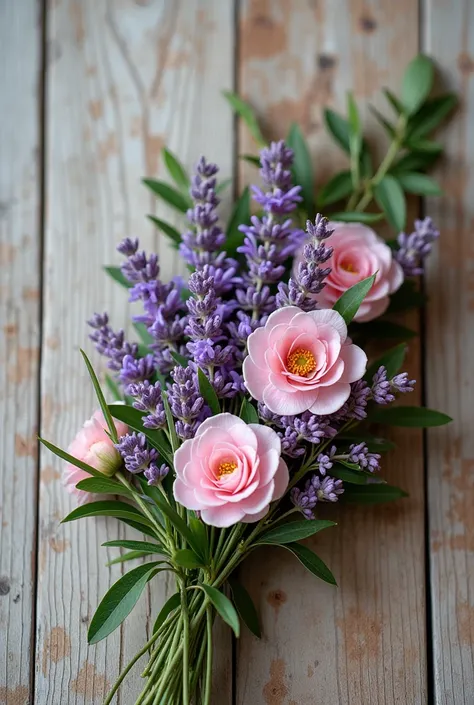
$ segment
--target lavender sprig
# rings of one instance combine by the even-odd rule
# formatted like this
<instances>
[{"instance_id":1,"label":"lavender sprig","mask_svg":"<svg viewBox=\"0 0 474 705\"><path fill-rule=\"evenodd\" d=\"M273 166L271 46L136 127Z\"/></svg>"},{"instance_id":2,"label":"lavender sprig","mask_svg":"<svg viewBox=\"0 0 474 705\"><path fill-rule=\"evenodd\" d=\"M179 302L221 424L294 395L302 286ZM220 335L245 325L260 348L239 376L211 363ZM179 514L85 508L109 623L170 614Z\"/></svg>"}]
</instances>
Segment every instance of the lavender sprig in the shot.
<instances>
[{"instance_id":1,"label":"lavender sprig","mask_svg":"<svg viewBox=\"0 0 474 705\"><path fill-rule=\"evenodd\" d=\"M395 253L395 257L403 269L406 276L416 276L424 273L424 262L427 256L431 253L432 247L432 243L438 238L440 233L435 227L431 218L427 217L422 220L415 220L415 229L410 235L403 232L399 234L397 240L399 248Z\"/></svg>"}]
</instances>

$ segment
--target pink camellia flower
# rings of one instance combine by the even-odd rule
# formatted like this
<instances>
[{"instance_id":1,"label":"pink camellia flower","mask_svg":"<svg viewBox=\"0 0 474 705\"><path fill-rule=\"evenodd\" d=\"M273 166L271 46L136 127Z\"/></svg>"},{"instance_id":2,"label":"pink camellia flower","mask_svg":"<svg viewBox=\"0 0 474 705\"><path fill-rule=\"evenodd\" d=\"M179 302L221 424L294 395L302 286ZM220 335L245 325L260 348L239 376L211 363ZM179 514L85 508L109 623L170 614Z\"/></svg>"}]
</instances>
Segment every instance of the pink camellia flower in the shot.
<instances>
[{"instance_id":1,"label":"pink camellia flower","mask_svg":"<svg viewBox=\"0 0 474 705\"><path fill-rule=\"evenodd\" d=\"M331 271L325 280L325 286L319 294L314 296L320 307L331 308L339 297L353 285L377 272L376 281L362 303L354 319L359 322L369 321L383 314L389 305L389 295L395 292L404 281L403 271L399 263L393 258L391 249L373 230L359 223L350 223L330 222L329 227L335 230L327 241L328 246L333 247L333 254L324 266L330 267ZM301 262L302 254L301 251L295 259L295 268Z\"/></svg>"},{"instance_id":2,"label":"pink camellia flower","mask_svg":"<svg viewBox=\"0 0 474 705\"><path fill-rule=\"evenodd\" d=\"M222 413L207 419L201 424L194 438L186 441L174 454L176 477L173 489L175 499L188 509L199 510L203 521L211 526L227 527L239 522L256 522L267 514L270 503L283 495L288 485L289 475L287 466L281 457L281 443L278 434L267 426L256 424L247 424L240 418L228 413Z\"/></svg>"},{"instance_id":3,"label":"pink camellia flower","mask_svg":"<svg viewBox=\"0 0 474 705\"><path fill-rule=\"evenodd\" d=\"M332 310L319 310L304 312L297 307L289 306L278 310L270 315L264 327L258 328L248 337L248 355L243 362L243 374L246 386L252 396L263 403L274 413L281 415L293 415L309 410L316 415L326 415L338 411L349 397L351 383L360 379L365 374L367 357L363 350L347 339L347 326L340 314Z\"/></svg>"},{"instance_id":4,"label":"pink camellia flower","mask_svg":"<svg viewBox=\"0 0 474 705\"><path fill-rule=\"evenodd\" d=\"M68 453L78 459L86 463L107 476L112 476L121 465L121 457L106 432L107 424L101 411L97 410L90 419L86 421L68 448ZM74 495L78 504L83 504L91 499L91 494L75 487L79 481L92 477L89 473L73 465L68 463L63 472L63 483L69 493ZM128 433L128 426L122 422L115 420L114 423L119 437Z\"/></svg>"}]
</instances>

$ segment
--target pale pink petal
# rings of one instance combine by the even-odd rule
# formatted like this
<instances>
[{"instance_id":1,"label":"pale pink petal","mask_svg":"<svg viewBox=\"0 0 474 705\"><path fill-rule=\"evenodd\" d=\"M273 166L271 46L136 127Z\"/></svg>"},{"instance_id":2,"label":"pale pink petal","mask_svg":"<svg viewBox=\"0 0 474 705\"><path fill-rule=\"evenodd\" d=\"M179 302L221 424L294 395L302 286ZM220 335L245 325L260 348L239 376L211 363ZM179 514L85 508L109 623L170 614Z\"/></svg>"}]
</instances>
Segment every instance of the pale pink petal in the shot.
<instances>
[{"instance_id":1,"label":"pale pink petal","mask_svg":"<svg viewBox=\"0 0 474 705\"><path fill-rule=\"evenodd\" d=\"M317 415L326 415L334 413L340 409L349 397L351 389L349 384L341 383L337 383L329 387L323 387L319 388L317 398L310 408L311 412Z\"/></svg>"},{"instance_id":2,"label":"pale pink petal","mask_svg":"<svg viewBox=\"0 0 474 705\"><path fill-rule=\"evenodd\" d=\"M263 401L263 392L268 383L269 371L263 371L255 365L248 355L243 362L243 376L246 387L253 398L259 401Z\"/></svg>"},{"instance_id":3,"label":"pale pink petal","mask_svg":"<svg viewBox=\"0 0 474 705\"><path fill-rule=\"evenodd\" d=\"M341 339L341 343L343 343L347 337L347 326L343 318L338 312L331 309L322 309L316 310L307 313L311 316L318 326L325 324L335 329L339 334Z\"/></svg>"},{"instance_id":4,"label":"pale pink petal","mask_svg":"<svg viewBox=\"0 0 474 705\"><path fill-rule=\"evenodd\" d=\"M265 327L269 330L273 329L276 325L283 324L288 325L296 314L300 313L301 309L295 306L288 306L279 309L271 314L267 320Z\"/></svg>"},{"instance_id":5,"label":"pale pink petal","mask_svg":"<svg viewBox=\"0 0 474 705\"><path fill-rule=\"evenodd\" d=\"M365 374L367 366L367 355L361 348L353 344L343 345L341 351L340 358L344 363L344 370L340 378L340 382L350 383L361 379Z\"/></svg>"},{"instance_id":6,"label":"pale pink petal","mask_svg":"<svg viewBox=\"0 0 474 705\"><path fill-rule=\"evenodd\" d=\"M404 281L404 275L403 270L399 263L395 260L393 260L388 274L388 278L390 285L390 293L393 293L398 290Z\"/></svg>"},{"instance_id":7,"label":"pale pink petal","mask_svg":"<svg viewBox=\"0 0 474 705\"><path fill-rule=\"evenodd\" d=\"M276 451L280 454L281 450L281 442L279 436L270 428L261 424L248 424L257 437L258 447L258 452L260 455L272 449Z\"/></svg>"},{"instance_id":8,"label":"pale pink petal","mask_svg":"<svg viewBox=\"0 0 474 705\"><path fill-rule=\"evenodd\" d=\"M174 466L178 477L182 476L184 469L186 465L191 459L191 452L193 444L193 440L185 440L183 444L175 451L174 456Z\"/></svg>"},{"instance_id":9,"label":"pale pink petal","mask_svg":"<svg viewBox=\"0 0 474 705\"><path fill-rule=\"evenodd\" d=\"M389 305L390 301L389 297L385 297L380 300L368 303L363 302L355 315L354 320L358 322L367 322L379 317L385 312Z\"/></svg>"},{"instance_id":10,"label":"pale pink petal","mask_svg":"<svg viewBox=\"0 0 474 705\"><path fill-rule=\"evenodd\" d=\"M243 509L245 513L253 514L252 513L260 512L265 506L271 502L274 495L275 484L272 479L268 484L260 487L253 492L253 494L240 502L239 507Z\"/></svg>"},{"instance_id":11,"label":"pale pink petal","mask_svg":"<svg viewBox=\"0 0 474 705\"><path fill-rule=\"evenodd\" d=\"M227 495L219 495L218 490L218 485L212 489L208 489L203 487L199 487L193 488L194 495L196 500L200 505L201 507L220 506L224 505L228 500Z\"/></svg>"},{"instance_id":12,"label":"pale pink petal","mask_svg":"<svg viewBox=\"0 0 474 705\"><path fill-rule=\"evenodd\" d=\"M240 507L235 505L227 504L222 506L203 509L201 512L201 517L204 523L214 527L225 528L234 525L243 519L244 513Z\"/></svg>"},{"instance_id":13,"label":"pale pink petal","mask_svg":"<svg viewBox=\"0 0 474 705\"><path fill-rule=\"evenodd\" d=\"M258 367L265 369L266 365L265 358L265 352L268 347L269 330L265 327L260 327L250 334L247 341L247 346L249 355L254 363Z\"/></svg>"},{"instance_id":14,"label":"pale pink petal","mask_svg":"<svg viewBox=\"0 0 474 705\"><path fill-rule=\"evenodd\" d=\"M317 383L319 387L327 387L336 383L340 380L344 370L344 362L339 358L329 370L323 375L319 378Z\"/></svg>"},{"instance_id":15,"label":"pale pink petal","mask_svg":"<svg viewBox=\"0 0 474 705\"><path fill-rule=\"evenodd\" d=\"M271 449L260 455L259 472L259 481L261 485L267 484L271 480L273 479L277 471L280 458L280 452L275 449Z\"/></svg>"},{"instance_id":16,"label":"pale pink petal","mask_svg":"<svg viewBox=\"0 0 474 705\"><path fill-rule=\"evenodd\" d=\"M289 483L289 472L288 467L285 461L281 457L279 463L274 479L275 486L272 501L274 501L281 498L285 493Z\"/></svg>"},{"instance_id":17,"label":"pale pink petal","mask_svg":"<svg viewBox=\"0 0 474 705\"><path fill-rule=\"evenodd\" d=\"M173 493L175 500L188 509L197 510L203 509L203 505L197 501L193 490L186 485L180 478L176 478L173 487Z\"/></svg>"},{"instance_id":18,"label":"pale pink petal","mask_svg":"<svg viewBox=\"0 0 474 705\"><path fill-rule=\"evenodd\" d=\"M260 512L253 514L247 514L239 520L243 523L255 523L259 521L267 515L270 508L270 505L265 506Z\"/></svg>"},{"instance_id":19,"label":"pale pink petal","mask_svg":"<svg viewBox=\"0 0 474 705\"><path fill-rule=\"evenodd\" d=\"M245 499L254 494L258 490L259 486L259 480L258 478L238 492L229 494L217 491L216 493L216 497L226 502L237 503L242 503Z\"/></svg>"},{"instance_id":20,"label":"pale pink petal","mask_svg":"<svg viewBox=\"0 0 474 705\"><path fill-rule=\"evenodd\" d=\"M283 392L270 385L265 388L263 395L263 401L272 412L281 415L293 415L301 413L309 408L313 404L317 397L318 392L313 390L306 392L302 392L298 391L291 394Z\"/></svg>"},{"instance_id":21,"label":"pale pink petal","mask_svg":"<svg viewBox=\"0 0 474 705\"><path fill-rule=\"evenodd\" d=\"M209 428L219 428L226 431L235 426L240 424L241 425L246 426L245 422L239 418L229 413L221 413L219 414L205 419L199 427L196 436L200 436Z\"/></svg>"}]
</instances>

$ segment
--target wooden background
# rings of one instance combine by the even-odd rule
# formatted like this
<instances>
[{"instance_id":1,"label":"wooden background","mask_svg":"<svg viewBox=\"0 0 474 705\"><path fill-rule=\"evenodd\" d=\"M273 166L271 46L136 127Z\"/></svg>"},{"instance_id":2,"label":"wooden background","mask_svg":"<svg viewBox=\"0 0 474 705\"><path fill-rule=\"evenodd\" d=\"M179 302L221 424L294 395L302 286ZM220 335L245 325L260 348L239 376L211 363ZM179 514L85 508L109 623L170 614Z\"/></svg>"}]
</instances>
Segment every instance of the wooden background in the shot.
<instances>
[{"instance_id":1,"label":"wooden background","mask_svg":"<svg viewBox=\"0 0 474 705\"><path fill-rule=\"evenodd\" d=\"M60 482L60 463L44 450L38 456L37 433L65 447L95 405L78 352L86 338L85 318L107 308L116 327L128 324L126 294L100 272L102 264L118 261L114 244L126 235L139 235L145 247L158 249L166 272L179 269L176 258L143 217L157 207L140 183L141 176L165 176L159 152L166 143L190 168L202 152L220 164L223 177L233 176L236 189L250 176L237 162L236 153L253 149L248 133L237 127L219 91L236 89L252 101L270 136L281 137L291 121L298 120L310 140L319 181L325 179L342 164L344 156L325 136L321 118L323 106L344 107L346 89L354 89L374 145L382 150L384 139L365 107L369 101L384 110L380 87L398 88L405 64L421 49L439 63L441 84L460 93L461 108L442 136L447 155L437 172L446 193L442 199L413 204L412 215L420 211L432 215L443 232L424 283L431 299L421 317L412 316L411 325L419 325L420 340L410 345L410 368L419 379L418 397L454 416L454 424L425 434L407 431L397 434L400 448L388 461L387 475L410 492L410 499L384 508L345 510L338 529L316 543L340 582L337 590L315 580L282 551L246 564L242 576L258 605L266 636L259 642L245 632L237 645L222 628L217 652L215 705L317 705L474 704L474 364L474 4L469 0L72 0L3 0L0 4L0 295L2 306L0 345L1 450L0 499L0 705L86 705L99 703L118 672L140 646L169 587L158 580L121 629L95 647L86 647L87 626L100 597L120 574L121 566L103 567L113 555L99 545L121 531L114 520L91 520L62 525L58 521L72 508ZM120 705L130 705L140 685L137 671L120 693Z\"/></svg>"}]
</instances>

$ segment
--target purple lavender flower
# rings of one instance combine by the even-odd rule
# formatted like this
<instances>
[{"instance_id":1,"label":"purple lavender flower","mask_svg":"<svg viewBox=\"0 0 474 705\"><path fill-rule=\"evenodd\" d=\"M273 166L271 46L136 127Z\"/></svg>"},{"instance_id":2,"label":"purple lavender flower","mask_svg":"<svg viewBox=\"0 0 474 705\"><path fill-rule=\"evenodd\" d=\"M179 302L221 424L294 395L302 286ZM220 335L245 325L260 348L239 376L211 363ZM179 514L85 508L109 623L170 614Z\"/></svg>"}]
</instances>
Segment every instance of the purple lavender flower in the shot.
<instances>
[{"instance_id":1,"label":"purple lavender flower","mask_svg":"<svg viewBox=\"0 0 474 705\"><path fill-rule=\"evenodd\" d=\"M372 392L372 397L376 403L385 405L395 401L395 396L394 392L407 393L413 391L416 380L410 380L406 372L394 376L391 380L387 379L388 375L385 367L381 366L373 377Z\"/></svg>"},{"instance_id":2,"label":"purple lavender flower","mask_svg":"<svg viewBox=\"0 0 474 705\"><path fill-rule=\"evenodd\" d=\"M158 256L152 252L148 257L144 251L138 251L139 242L138 239L133 240L126 238L117 246L117 250L127 258L125 262L120 266L123 274L127 280L134 284L148 282L158 279L159 271Z\"/></svg>"},{"instance_id":3,"label":"purple lavender flower","mask_svg":"<svg viewBox=\"0 0 474 705\"><path fill-rule=\"evenodd\" d=\"M438 238L440 233L435 227L430 217L428 217L422 220L415 220L415 231L408 235L403 232L399 234L397 240L399 247L395 254L395 257L403 269L406 276L415 276L423 273L424 269L424 260L430 253L432 249L432 243Z\"/></svg>"},{"instance_id":4,"label":"purple lavender flower","mask_svg":"<svg viewBox=\"0 0 474 705\"><path fill-rule=\"evenodd\" d=\"M413 391L417 380L410 380L407 372L403 372L393 377L391 381L392 388L397 392L402 393L408 393Z\"/></svg>"},{"instance_id":5,"label":"purple lavender flower","mask_svg":"<svg viewBox=\"0 0 474 705\"><path fill-rule=\"evenodd\" d=\"M365 442L357 444L351 444L349 451L348 458L349 462L359 465L363 469L372 472L379 470L380 454L369 452L368 448Z\"/></svg>"},{"instance_id":6,"label":"purple lavender flower","mask_svg":"<svg viewBox=\"0 0 474 705\"><path fill-rule=\"evenodd\" d=\"M108 324L109 320L107 313L101 314L96 313L87 323L94 331L89 335L99 353L109 358L108 367L113 370L118 371L122 368L123 359L127 356L135 357L138 352L138 345L135 343L130 343L125 340L125 335L123 329L115 333Z\"/></svg>"},{"instance_id":7,"label":"purple lavender flower","mask_svg":"<svg viewBox=\"0 0 474 705\"><path fill-rule=\"evenodd\" d=\"M156 486L160 484L160 483L169 472L169 468L165 463L160 466L152 462L149 467L144 470L144 475L148 481L148 485L152 486Z\"/></svg>"},{"instance_id":8,"label":"purple lavender flower","mask_svg":"<svg viewBox=\"0 0 474 705\"><path fill-rule=\"evenodd\" d=\"M342 481L328 476L321 479L318 475L314 475L305 482L304 489L295 488L291 489L290 498L295 507L297 507L307 519L314 519L314 509L318 501L327 502L337 502L338 496L344 492Z\"/></svg>"},{"instance_id":9,"label":"purple lavender flower","mask_svg":"<svg viewBox=\"0 0 474 705\"><path fill-rule=\"evenodd\" d=\"M333 421L338 425L351 419L361 421L366 418L367 414L366 410L367 404L371 394L371 389L364 380L359 380L351 385L351 392L349 397L341 409L332 416Z\"/></svg>"},{"instance_id":10,"label":"purple lavender flower","mask_svg":"<svg viewBox=\"0 0 474 705\"><path fill-rule=\"evenodd\" d=\"M303 247L302 260L297 266L297 270L290 279L288 283L280 282L276 299L278 306L294 305L305 311L315 310L316 306L314 298L325 286L324 280L330 272L331 268L321 268L323 264L329 259L332 253L332 248L327 248L323 242L334 232L329 229L327 219L318 214L313 225L311 221L307 220L307 232L311 240Z\"/></svg>"},{"instance_id":11,"label":"purple lavender flower","mask_svg":"<svg viewBox=\"0 0 474 705\"><path fill-rule=\"evenodd\" d=\"M177 366L172 370L171 375L174 381L168 389L168 399L173 416L177 419L176 424L176 433L183 439L188 439L194 437L196 431L200 424L209 414L209 409L204 405L204 400L199 391L199 387L197 375L190 367L185 368Z\"/></svg>"},{"instance_id":12,"label":"purple lavender flower","mask_svg":"<svg viewBox=\"0 0 474 705\"><path fill-rule=\"evenodd\" d=\"M155 463L158 458L158 454L155 449L147 447L147 441L144 433L136 433L134 432L121 437L119 443L115 445L123 458L126 469L130 472L134 474L142 472L148 469L151 464Z\"/></svg>"},{"instance_id":13,"label":"purple lavender flower","mask_svg":"<svg viewBox=\"0 0 474 705\"><path fill-rule=\"evenodd\" d=\"M160 382L153 384L147 380L141 382L129 384L127 388L127 393L134 398L133 407L143 412L147 412L147 416L143 417L143 424L146 428L155 429L165 428L166 424L166 417L162 397Z\"/></svg>"},{"instance_id":14,"label":"purple lavender flower","mask_svg":"<svg viewBox=\"0 0 474 705\"><path fill-rule=\"evenodd\" d=\"M316 506L318 499L315 490L308 482L303 490L297 487L293 488L290 493L290 497L291 501L296 508L298 508L305 518L309 520L314 519L314 515L313 511Z\"/></svg>"},{"instance_id":15,"label":"purple lavender flower","mask_svg":"<svg viewBox=\"0 0 474 705\"><path fill-rule=\"evenodd\" d=\"M155 363L153 355L148 354L144 357L139 359L134 358L132 355L127 355L123 358L121 370L119 374L119 378L124 386L144 381L152 377L155 372Z\"/></svg>"},{"instance_id":16,"label":"purple lavender flower","mask_svg":"<svg viewBox=\"0 0 474 705\"><path fill-rule=\"evenodd\" d=\"M288 427L284 431L278 432L281 442L282 453L287 455L292 458L300 457L305 454L305 448L300 445L300 438L297 432Z\"/></svg>"},{"instance_id":17,"label":"purple lavender flower","mask_svg":"<svg viewBox=\"0 0 474 705\"><path fill-rule=\"evenodd\" d=\"M320 453L317 458L317 461L319 465L319 471L321 475L325 476L327 472L333 467L333 458L336 452L336 446L332 446L327 453Z\"/></svg>"},{"instance_id":18,"label":"purple lavender flower","mask_svg":"<svg viewBox=\"0 0 474 705\"><path fill-rule=\"evenodd\" d=\"M316 493L316 495L319 501L330 502L335 502L338 500L338 496L344 492L342 480L333 478L328 476L324 477L322 480L315 474L310 481Z\"/></svg>"}]
</instances>

